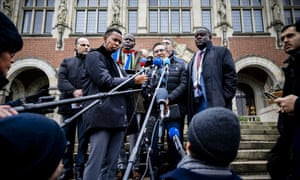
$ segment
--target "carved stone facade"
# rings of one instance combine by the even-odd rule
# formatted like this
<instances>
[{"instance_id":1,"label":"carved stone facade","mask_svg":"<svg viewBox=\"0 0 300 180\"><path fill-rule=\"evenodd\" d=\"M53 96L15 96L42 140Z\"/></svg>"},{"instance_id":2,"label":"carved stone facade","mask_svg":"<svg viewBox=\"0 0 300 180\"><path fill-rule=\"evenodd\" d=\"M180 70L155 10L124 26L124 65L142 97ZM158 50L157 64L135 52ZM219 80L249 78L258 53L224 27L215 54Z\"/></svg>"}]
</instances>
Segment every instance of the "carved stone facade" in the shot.
<instances>
[{"instance_id":1,"label":"carved stone facade","mask_svg":"<svg viewBox=\"0 0 300 180\"><path fill-rule=\"evenodd\" d=\"M231 0L211 0L211 24L213 36L212 40L215 45L226 46L229 48L236 62L236 67L239 77L239 83L247 84L254 92L255 111L256 115L265 116L264 112L269 112L270 107L266 102L263 91L272 89L275 84L281 86L284 80L282 72L280 68L283 64L283 60L287 57L280 47L279 33L282 27L284 18L282 1L276 0L262 0L263 12L263 22L264 32L259 34L252 33L248 34L247 33L236 35L233 30ZM57 70L63 58L69 57L73 56L74 38L87 35L93 49L97 47L103 42L103 33L93 34L75 33L76 15L76 1L59 0L55 0L55 3L51 34L41 36L24 34L24 48L16 56L16 63L13 64L9 73L8 77L11 82L4 90L0 91L0 101L3 102L8 99L12 91L14 91L13 96L18 97L26 96L45 84L49 85L49 93L58 97L59 93L57 89ZM162 40L163 36L167 36L173 38L175 42L175 48L179 57L188 62L191 58L197 49L194 43L193 32L202 25L201 11L203 11L200 0L190 0L191 24L192 32L188 33L166 34L159 34L149 33L149 4L148 0L137 0L137 23L136 46L137 50L144 48L150 51L153 44ZM123 33L128 29L128 11L129 9L127 0L108 0L107 9L107 27L112 26L119 27ZM16 24L18 28L22 31L23 12L24 0L19 1L13 0L0 0L1 3L0 10L9 16ZM27 88L26 82L21 78L15 78L21 73L34 69L38 70L42 72L43 76L32 80L36 85L31 88ZM253 76L253 71L262 74L260 78ZM52 116L58 120L59 117L54 114ZM233 108L237 111L237 107Z\"/></svg>"}]
</instances>

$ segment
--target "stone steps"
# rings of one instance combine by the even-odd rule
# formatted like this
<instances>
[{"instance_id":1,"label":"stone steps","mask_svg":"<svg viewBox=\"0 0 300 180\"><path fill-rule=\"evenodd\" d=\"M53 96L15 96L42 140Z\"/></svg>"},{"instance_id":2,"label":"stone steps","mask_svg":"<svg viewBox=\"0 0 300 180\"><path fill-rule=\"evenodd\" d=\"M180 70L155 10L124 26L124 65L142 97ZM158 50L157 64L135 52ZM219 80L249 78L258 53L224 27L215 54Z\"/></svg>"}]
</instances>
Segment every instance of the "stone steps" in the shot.
<instances>
[{"instance_id":1,"label":"stone steps","mask_svg":"<svg viewBox=\"0 0 300 180\"><path fill-rule=\"evenodd\" d=\"M275 144L278 137L278 132L276 127L276 123L272 122L268 122L264 123L260 122L241 122L241 140L239 149L238 154L234 162L232 162L231 167L233 171L240 175L242 179L249 180L270 180L270 176L268 174L266 170L267 159L269 151ZM145 161L147 156L144 151L141 156L141 169L143 170L146 166ZM129 147L128 140L125 144L125 147L128 151ZM186 143L187 138L187 134L185 130L184 138ZM166 140L164 146L166 151L167 146Z\"/></svg>"},{"instance_id":2,"label":"stone steps","mask_svg":"<svg viewBox=\"0 0 300 180\"><path fill-rule=\"evenodd\" d=\"M268 155L270 150L274 145L278 137L278 133L276 123L272 122L241 122L241 140L239 149L237 157L235 161L231 165L232 170L234 171L242 177L242 179L249 180L269 180L271 179L267 172L266 167Z\"/></svg>"}]
</instances>

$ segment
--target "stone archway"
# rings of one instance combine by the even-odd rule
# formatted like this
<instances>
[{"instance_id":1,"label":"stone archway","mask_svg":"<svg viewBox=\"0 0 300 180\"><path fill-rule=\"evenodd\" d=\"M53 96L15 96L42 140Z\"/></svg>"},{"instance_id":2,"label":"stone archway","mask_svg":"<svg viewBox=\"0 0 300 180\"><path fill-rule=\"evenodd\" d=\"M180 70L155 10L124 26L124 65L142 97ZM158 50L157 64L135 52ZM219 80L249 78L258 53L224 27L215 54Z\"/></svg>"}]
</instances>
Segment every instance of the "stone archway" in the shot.
<instances>
[{"instance_id":1,"label":"stone archway","mask_svg":"<svg viewBox=\"0 0 300 180\"><path fill-rule=\"evenodd\" d=\"M270 60L260 57L254 56L252 57L247 57L240 60L236 62L236 70L238 74L238 82L243 83L249 85L253 89L254 93L254 98L256 111L257 115L261 118L261 121L267 121L277 119L274 116L275 111L273 106L268 103L267 99L264 95L264 91L274 91L278 87L283 88L284 76L283 72L280 67L275 64Z\"/></svg>"},{"instance_id":2,"label":"stone archway","mask_svg":"<svg viewBox=\"0 0 300 180\"><path fill-rule=\"evenodd\" d=\"M49 89L58 87L57 86L57 76L56 78L57 72L53 66L49 63L43 60L36 59L30 58L31 59L26 59L18 60L14 63L12 65L8 73L7 77L10 82L11 83L13 79L14 80L17 75L26 70L35 68L40 70L45 73L48 79L49 83ZM11 84L10 84L8 86L9 88Z\"/></svg>"},{"instance_id":3,"label":"stone archway","mask_svg":"<svg viewBox=\"0 0 300 180\"><path fill-rule=\"evenodd\" d=\"M253 57L249 57L243 58L241 59L236 62L236 69L237 73L241 70L247 67L255 67L260 69L264 71L268 74L272 81L273 85L278 85L282 88L284 80L284 76L283 72L279 66L278 66L270 60L268 60L268 59L256 56L251 56Z\"/></svg>"}]
</instances>

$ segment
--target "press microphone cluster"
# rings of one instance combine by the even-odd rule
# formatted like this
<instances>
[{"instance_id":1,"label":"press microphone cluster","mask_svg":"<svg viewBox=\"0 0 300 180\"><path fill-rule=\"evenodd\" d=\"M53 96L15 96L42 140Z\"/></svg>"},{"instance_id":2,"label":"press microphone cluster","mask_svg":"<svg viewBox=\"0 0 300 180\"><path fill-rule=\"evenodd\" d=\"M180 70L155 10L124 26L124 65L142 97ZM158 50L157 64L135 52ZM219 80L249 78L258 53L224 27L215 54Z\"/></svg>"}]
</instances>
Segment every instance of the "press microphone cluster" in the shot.
<instances>
[{"instance_id":1,"label":"press microphone cluster","mask_svg":"<svg viewBox=\"0 0 300 180\"><path fill-rule=\"evenodd\" d=\"M182 158L186 155L181 143L180 138L179 140L180 135L179 130L177 128L173 127L171 127L168 132L169 132L168 134L170 139L172 139L178 152L181 156Z\"/></svg>"}]
</instances>

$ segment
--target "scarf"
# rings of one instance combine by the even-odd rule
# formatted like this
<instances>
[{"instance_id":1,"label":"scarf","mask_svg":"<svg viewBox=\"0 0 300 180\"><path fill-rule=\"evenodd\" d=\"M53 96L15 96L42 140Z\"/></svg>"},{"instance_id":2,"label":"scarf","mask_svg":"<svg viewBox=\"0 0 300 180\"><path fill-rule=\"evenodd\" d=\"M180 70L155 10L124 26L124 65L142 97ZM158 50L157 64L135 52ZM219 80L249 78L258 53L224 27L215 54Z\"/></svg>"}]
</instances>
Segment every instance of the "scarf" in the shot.
<instances>
[{"instance_id":1,"label":"scarf","mask_svg":"<svg viewBox=\"0 0 300 180\"><path fill-rule=\"evenodd\" d=\"M120 67L126 70L134 70L135 60L136 49L135 51L134 49L128 50L122 48L118 50L113 54L113 58L117 63Z\"/></svg>"}]
</instances>

